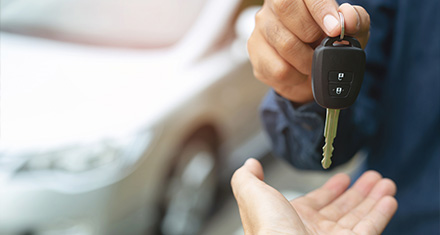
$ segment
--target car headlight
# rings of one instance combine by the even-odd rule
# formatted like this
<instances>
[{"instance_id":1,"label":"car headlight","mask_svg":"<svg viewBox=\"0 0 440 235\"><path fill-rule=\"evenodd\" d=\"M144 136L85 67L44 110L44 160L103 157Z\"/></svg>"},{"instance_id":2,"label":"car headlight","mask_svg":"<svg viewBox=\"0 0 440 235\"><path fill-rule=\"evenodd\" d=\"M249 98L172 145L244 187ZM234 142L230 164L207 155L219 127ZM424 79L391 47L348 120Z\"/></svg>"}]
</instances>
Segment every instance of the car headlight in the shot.
<instances>
[{"instance_id":1,"label":"car headlight","mask_svg":"<svg viewBox=\"0 0 440 235\"><path fill-rule=\"evenodd\" d=\"M71 191L67 188L83 189L100 186L117 181L133 171L146 153L150 148L154 138L153 131L146 131L137 134L103 139L97 141L79 144L73 144L69 146L64 146L36 151L16 152L0 152L0 162L7 163L0 167L0 176L8 172L8 175L18 178L32 179L33 182L39 181L41 183L58 189L62 188ZM15 166L15 168L7 169L6 165ZM15 162L21 162L20 166L16 168Z\"/></svg>"},{"instance_id":2,"label":"car headlight","mask_svg":"<svg viewBox=\"0 0 440 235\"><path fill-rule=\"evenodd\" d=\"M100 142L86 144L69 146L58 149L40 153L34 155L30 154L29 159L19 171L43 171L47 170L77 173L95 169L111 164L119 164L128 153L127 152L130 148L130 139L111 139L99 141Z\"/></svg>"},{"instance_id":3,"label":"car headlight","mask_svg":"<svg viewBox=\"0 0 440 235\"><path fill-rule=\"evenodd\" d=\"M138 135L104 139L95 142L82 144L76 144L45 151L41 151L37 153L28 153L27 156L28 161L21 167L20 172L33 171L59 171L73 173L79 173L112 166L122 169L130 166L137 162L142 155L143 151L148 147L153 137L151 132L147 132Z\"/></svg>"}]
</instances>

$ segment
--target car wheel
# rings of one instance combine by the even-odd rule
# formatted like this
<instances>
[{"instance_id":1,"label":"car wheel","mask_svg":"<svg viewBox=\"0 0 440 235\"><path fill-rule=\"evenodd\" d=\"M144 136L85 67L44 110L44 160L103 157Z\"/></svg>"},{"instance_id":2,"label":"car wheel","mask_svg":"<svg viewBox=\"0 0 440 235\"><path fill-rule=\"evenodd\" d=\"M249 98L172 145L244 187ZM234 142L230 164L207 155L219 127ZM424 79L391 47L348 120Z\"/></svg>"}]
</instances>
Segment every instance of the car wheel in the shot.
<instances>
[{"instance_id":1,"label":"car wheel","mask_svg":"<svg viewBox=\"0 0 440 235\"><path fill-rule=\"evenodd\" d=\"M167 183L163 205L163 218L161 224L161 232L166 235L189 234L197 234L201 228L203 223L213 207L215 194L218 180L217 173L218 169L216 148L209 139L200 137L193 138L185 144L175 159L175 163Z\"/></svg>"}]
</instances>

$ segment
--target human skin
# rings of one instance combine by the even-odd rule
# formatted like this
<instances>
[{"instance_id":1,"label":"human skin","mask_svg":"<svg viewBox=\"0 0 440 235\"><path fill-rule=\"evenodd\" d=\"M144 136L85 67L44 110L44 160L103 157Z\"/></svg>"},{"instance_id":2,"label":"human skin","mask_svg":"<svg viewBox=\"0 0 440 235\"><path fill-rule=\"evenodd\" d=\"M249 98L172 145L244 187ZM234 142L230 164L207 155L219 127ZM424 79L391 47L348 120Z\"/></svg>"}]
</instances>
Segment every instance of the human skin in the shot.
<instances>
[{"instance_id":1,"label":"human skin","mask_svg":"<svg viewBox=\"0 0 440 235\"><path fill-rule=\"evenodd\" d=\"M346 174L337 174L330 179L321 187L299 198L289 201L278 191L264 182L263 168L257 160L249 159L243 166L234 173L231 182L234 195L237 201L245 234L380 234L393 216L397 208L397 202L394 197L396 190L396 186L392 180L384 178L378 173L374 171L366 171L349 189L350 179Z\"/></svg>"},{"instance_id":2,"label":"human skin","mask_svg":"<svg viewBox=\"0 0 440 235\"><path fill-rule=\"evenodd\" d=\"M339 15L338 11L343 14L345 21L345 34L356 37L364 48L368 42L370 21L369 15L364 8L345 3L340 6L333 0L266 0L255 18L256 25L247 45L250 59L253 67L255 77L264 83L272 87L277 93L298 105L304 104L313 100L311 84L311 68L314 48L320 43L325 36L338 36L341 32Z\"/></svg>"}]
</instances>

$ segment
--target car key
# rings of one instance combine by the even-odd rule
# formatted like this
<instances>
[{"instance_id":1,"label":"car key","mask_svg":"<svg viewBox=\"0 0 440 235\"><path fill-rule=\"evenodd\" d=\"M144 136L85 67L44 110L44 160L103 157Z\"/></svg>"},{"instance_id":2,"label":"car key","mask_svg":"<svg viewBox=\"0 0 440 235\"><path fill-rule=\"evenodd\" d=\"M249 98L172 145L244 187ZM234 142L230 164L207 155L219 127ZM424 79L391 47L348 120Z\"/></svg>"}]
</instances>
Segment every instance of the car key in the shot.
<instances>
[{"instance_id":1,"label":"car key","mask_svg":"<svg viewBox=\"0 0 440 235\"><path fill-rule=\"evenodd\" d=\"M312 88L315 101L321 106L327 109L325 125L324 131L325 143L323 147L323 154L322 165L325 170L331 166L331 158L333 150L333 141L336 136L338 120L340 110L348 107L353 104L357 97L361 87L365 66L365 53L362 49L360 44L355 38L348 36L344 36L344 31L341 26L341 37L326 37L319 46L315 49L312 66ZM342 23L343 26L343 17L341 17Z\"/></svg>"}]
</instances>

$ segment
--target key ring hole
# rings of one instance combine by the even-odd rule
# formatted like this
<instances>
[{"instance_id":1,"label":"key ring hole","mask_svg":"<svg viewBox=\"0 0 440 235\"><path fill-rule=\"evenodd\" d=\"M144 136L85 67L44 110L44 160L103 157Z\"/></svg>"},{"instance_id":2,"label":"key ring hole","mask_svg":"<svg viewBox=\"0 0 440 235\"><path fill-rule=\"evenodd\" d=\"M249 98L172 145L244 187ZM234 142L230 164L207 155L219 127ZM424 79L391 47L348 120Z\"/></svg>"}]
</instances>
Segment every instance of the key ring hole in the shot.
<instances>
[{"instance_id":1,"label":"key ring hole","mask_svg":"<svg viewBox=\"0 0 440 235\"><path fill-rule=\"evenodd\" d=\"M332 45L336 47L345 46L351 46L351 42L346 40L336 40L338 41L334 41Z\"/></svg>"},{"instance_id":2,"label":"key ring hole","mask_svg":"<svg viewBox=\"0 0 440 235\"><path fill-rule=\"evenodd\" d=\"M339 37L328 37L323 40L321 44L323 46L333 46L337 47L344 46L351 46L361 48L360 42L356 40L356 38L349 36L344 36L344 39L341 40Z\"/></svg>"}]
</instances>

